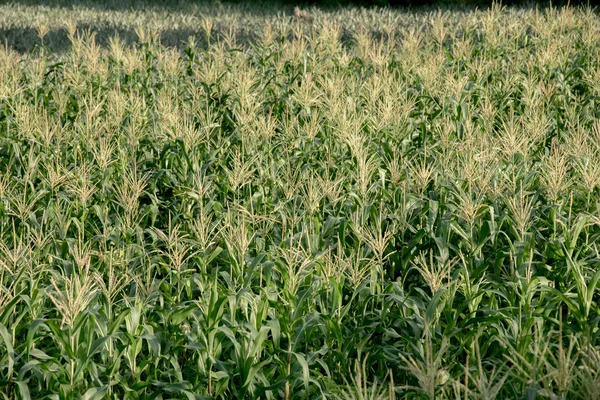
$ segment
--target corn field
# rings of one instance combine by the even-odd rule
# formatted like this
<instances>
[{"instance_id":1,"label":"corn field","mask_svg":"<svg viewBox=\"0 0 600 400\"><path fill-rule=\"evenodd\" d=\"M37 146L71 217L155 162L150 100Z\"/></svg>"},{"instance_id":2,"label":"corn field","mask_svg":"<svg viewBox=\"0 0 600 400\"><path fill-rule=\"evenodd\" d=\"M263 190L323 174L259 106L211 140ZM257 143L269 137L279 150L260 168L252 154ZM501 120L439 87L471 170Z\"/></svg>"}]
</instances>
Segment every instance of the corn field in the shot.
<instances>
[{"instance_id":1,"label":"corn field","mask_svg":"<svg viewBox=\"0 0 600 400\"><path fill-rule=\"evenodd\" d=\"M0 34L24 22L36 33L30 44L7 39L0 47L0 393L4 399L536 399L600 399L600 324L598 283L600 276L600 17L590 8L507 8L496 5L484 10L300 9L246 16L242 6L205 5L181 23L196 27L182 42L169 27L169 18L97 8L51 9L0 4ZM94 13L108 21L102 32L83 25ZM122 39L116 27L129 27L136 39Z\"/></svg>"}]
</instances>

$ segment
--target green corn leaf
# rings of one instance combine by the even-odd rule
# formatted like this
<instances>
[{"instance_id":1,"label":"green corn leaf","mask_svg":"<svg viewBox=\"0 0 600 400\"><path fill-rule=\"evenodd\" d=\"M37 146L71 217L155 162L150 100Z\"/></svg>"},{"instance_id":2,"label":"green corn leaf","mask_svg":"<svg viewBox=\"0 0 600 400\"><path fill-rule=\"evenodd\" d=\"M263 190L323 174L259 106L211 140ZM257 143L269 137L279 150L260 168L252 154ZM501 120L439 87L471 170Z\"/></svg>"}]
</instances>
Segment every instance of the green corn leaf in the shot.
<instances>
[{"instance_id":1,"label":"green corn leaf","mask_svg":"<svg viewBox=\"0 0 600 400\"><path fill-rule=\"evenodd\" d=\"M5 326L0 323L0 335L2 338L7 351L6 356L7 354L8 378L12 377L13 370L15 361L15 356L14 349L12 343L12 337Z\"/></svg>"}]
</instances>

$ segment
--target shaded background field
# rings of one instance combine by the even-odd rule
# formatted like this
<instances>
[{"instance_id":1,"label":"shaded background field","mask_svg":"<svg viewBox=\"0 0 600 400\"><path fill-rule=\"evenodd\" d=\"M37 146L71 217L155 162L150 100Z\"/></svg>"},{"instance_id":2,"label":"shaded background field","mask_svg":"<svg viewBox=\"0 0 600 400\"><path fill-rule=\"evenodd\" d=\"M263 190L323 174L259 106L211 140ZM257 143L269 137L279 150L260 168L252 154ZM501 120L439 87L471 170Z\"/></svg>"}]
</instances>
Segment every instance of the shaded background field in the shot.
<instances>
[{"instance_id":1,"label":"shaded background field","mask_svg":"<svg viewBox=\"0 0 600 400\"><path fill-rule=\"evenodd\" d=\"M399 32L416 25L426 26L429 15L439 10L453 13L459 20L462 13L488 9L491 2L483 0L443 1L371 0L251 1L240 0L220 1L137 1L133 0L117 1L113 0L93 1L63 0L44 1L26 0L8 2L0 0L0 43L22 53L27 53L43 43L38 34L38 26L44 26L47 30L43 44L53 52L62 53L68 50L70 44L64 22L74 21L80 31L88 30L95 33L97 42L104 47L108 44L108 38L116 34L127 44L132 45L138 39L134 28L147 25L160 32L160 40L163 45L184 48L190 37L194 38L196 44L201 47L206 46L202 23L207 18L214 22L214 36L235 29L238 44L247 44L263 31L265 23L287 20L310 27L314 22L327 20L338 22L349 37L358 25L370 26L375 32L381 18L397 20ZM533 1L523 2L503 2L525 10L537 7L545 8L550 3ZM553 1L554 6L560 5L562 1ZM378 8L391 4L391 9Z\"/></svg>"}]
</instances>

